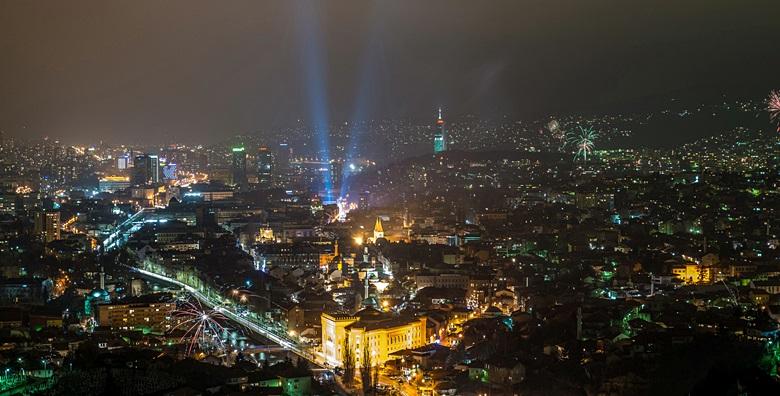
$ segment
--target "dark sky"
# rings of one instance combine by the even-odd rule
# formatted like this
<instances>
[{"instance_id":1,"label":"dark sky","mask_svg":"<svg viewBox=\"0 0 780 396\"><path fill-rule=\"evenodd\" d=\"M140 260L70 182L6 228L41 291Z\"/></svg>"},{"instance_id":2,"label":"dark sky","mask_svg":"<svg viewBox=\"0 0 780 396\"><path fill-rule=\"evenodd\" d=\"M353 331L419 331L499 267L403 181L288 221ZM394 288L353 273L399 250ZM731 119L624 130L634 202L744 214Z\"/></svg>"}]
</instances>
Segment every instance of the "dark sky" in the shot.
<instances>
[{"instance_id":1,"label":"dark sky","mask_svg":"<svg viewBox=\"0 0 780 396\"><path fill-rule=\"evenodd\" d=\"M0 0L0 130L15 136L50 136L85 143L91 140L169 142L174 139L207 143L225 136L312 119L314 113L331 121L395 117L432 118L436 107L442 104L451 118L470 112L487 118L506 113L517 117L587 109L629 102L650 95L703 87L722 89L747 86L770 90L780 74L780 2L776 1L496 1L288 1L158 1L44 1Z\"/></svg>"}]
</instances>

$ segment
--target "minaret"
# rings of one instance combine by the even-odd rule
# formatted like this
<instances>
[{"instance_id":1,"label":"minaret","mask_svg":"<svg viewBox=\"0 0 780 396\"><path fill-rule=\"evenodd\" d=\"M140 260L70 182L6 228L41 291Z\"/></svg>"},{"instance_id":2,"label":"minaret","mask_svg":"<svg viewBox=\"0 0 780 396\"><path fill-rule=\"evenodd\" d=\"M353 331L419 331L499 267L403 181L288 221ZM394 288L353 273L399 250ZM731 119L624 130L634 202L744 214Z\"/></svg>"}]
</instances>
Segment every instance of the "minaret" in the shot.
<instances>
[{"instance_id":1,"label":"minaret","mask_svg":"<svg viewBox=\"0 0 780 396\"><path fill-rule=\"evenodd\" d=\"M369 296L369 274L367 270L364 279L364 299L368 300Z\"/></svg>"}]
</instances>

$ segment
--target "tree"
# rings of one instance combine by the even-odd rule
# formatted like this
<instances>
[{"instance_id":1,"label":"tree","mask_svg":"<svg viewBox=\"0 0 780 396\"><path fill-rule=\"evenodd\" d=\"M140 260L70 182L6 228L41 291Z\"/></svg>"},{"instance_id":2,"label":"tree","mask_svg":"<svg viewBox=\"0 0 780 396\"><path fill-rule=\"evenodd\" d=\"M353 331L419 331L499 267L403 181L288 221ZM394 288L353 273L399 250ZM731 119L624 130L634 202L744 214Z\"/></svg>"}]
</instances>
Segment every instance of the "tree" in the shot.
<instances>
[{"instance_id":1,"label":"tree","mask_svg":"<svg viewBox=\"0 0 780 396\"><path fill-rule=\"evenodd\" d=\"M364 395L368 395L370 390L374 389L374 394L376 393L374 387L373 381L372 370L373 360L371 356L370 350L367 345L364 345L362 357L361 362L361 379L363 391ZM376 371L375 367L373 371Z\"/></svg>"},{"instance_id":2,"label":"tree","mask_svg":"<svg viewBox=\"0 0 780 396\"><path fill-rule=\"evenodd\" d=\"M354 378L355 372L355 357L350 345L348 335L345 335L344 343L343 348L343 357L344 379L345 384L351 384Z\"/></svg>"}]
</instances>

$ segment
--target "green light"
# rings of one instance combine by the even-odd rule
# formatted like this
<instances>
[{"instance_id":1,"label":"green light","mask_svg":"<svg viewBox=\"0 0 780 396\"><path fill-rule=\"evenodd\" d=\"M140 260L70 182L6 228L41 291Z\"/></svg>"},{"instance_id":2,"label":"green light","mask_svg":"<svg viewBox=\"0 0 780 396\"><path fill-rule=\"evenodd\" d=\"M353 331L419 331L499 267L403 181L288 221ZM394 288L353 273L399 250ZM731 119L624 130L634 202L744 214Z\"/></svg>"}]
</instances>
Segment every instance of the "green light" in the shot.
<instances>
[{"instance_id":1,"label":"green light","mask_svg":"<svg viewBox=\"0 0 780 396\"><path fill-rule=\"evenodd\" d=\"M233 150L231 151L236 152L243 152L245 150L244 147L235 147L231 149Z\"/></svg>"}]
</instances>

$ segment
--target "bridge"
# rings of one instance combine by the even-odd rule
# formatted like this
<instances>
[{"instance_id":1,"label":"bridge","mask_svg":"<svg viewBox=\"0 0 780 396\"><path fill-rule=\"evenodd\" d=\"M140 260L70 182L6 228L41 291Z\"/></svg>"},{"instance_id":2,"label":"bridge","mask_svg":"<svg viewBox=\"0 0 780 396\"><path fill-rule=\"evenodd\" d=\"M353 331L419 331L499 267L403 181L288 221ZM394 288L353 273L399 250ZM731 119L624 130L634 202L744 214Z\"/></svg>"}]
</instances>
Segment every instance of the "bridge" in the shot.
<instances>
[{"instance_id":1,"label":"bridge","mask_svg":"<svg viewBox=\"0 0 780 396\"><path fill-rule=\"evenodd\" d=\"M213 299L208 297L199 290L184 283L176 279L137 267L128 266L131 270L148 277L179 286L191 294L205 305L218 311L230 320L235 322L243 326L247 329L266 338L280 346L279 350L284 350L289 351L306 360L310 363L312 372L319 373L326 371L330 371L324 363L325 359L312 353L290 338L285 334L283 335L263 324L242 316L238 314L231 308L222 304L223 299ZM353 394L345 388L341 380L335 377L331 377L338 393L341 395L349 395Z\"/></svg>"},{"instance_id":2,"label":"bridge","mask_svg":"<svg viewBox=\"0 0 780 396\"><path fill-rule=\"evenodd\" d=\"M115 227L114 231L103 241L103 247L104 251L110 251L120 247L124 244L132 233L138 230L144 221L145 215L155 209L142 208L121 223Z\"/></svg>"},{"instance_id":3,"label":"bridge","mask_svg":"<svg viewBox=\"0 0 780 396\"><path fill-rule=\"evenodd\" d=\"M152 278L181 287L205 305L216 310L230 320L243 326L247 329L279 345L289 351L317 366L323 366L317 359L315 355L285 334L281 334L276 330L256 320L240 315L232 308L223 304L224 299L209 297L199 290L178 280L165 275L150 271L141 268L130 266L130 269L143 275Z\"/></svg>"}]
</instances>

